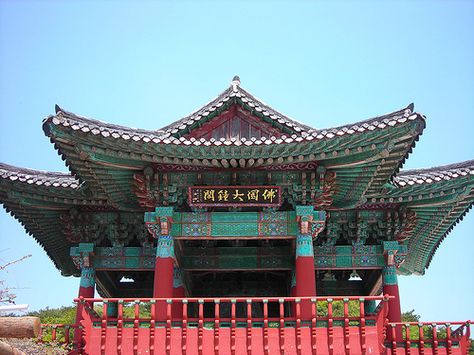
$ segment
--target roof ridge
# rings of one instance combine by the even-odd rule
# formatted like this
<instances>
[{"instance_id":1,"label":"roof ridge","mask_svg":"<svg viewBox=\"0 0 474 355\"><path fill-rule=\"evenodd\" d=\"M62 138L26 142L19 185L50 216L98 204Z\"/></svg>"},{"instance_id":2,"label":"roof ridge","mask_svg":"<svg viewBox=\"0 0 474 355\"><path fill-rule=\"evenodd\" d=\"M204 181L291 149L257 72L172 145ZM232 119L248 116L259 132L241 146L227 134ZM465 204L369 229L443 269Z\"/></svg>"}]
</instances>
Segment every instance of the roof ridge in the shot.
<instances>
[{"instance_id":1,"label":"roof ridge","mask_svg":"<svg viewBox=\"0 0 474 355\"><path fill-rule=\"evenodd\" d=\"M77 189L81 186L81 182L75 177L71 173L53 172L23 168L3 163L0 163L0 179L14 181L19 180L21 183L50 186Z\"/></svg>"},{"instance_id":2,"label":"roof ridge","mask_svg":"<svg viewBox=\"0 0 474 355\"><path fill-rule=\"evenodd\" d=\"M436 183L437 182L450 180L470 175L474 175L474 160L469 160L463 162L440 166L422 169L414 169L400 172L398 175L393 178L393 182L396 186L401 187L407 186Z\"/></svg>"},{"instance_id":3,"label":"roof ridge","mask_svg":"<svg viewBox=\"0 0 474 355\"><path fill-rule=\"evenodd\" d=\"M396 177L402 177L414 175L425 174L439 172L446 172L452 170L463 169L468 168L474 171L474 158L473 160L469 160L461 162L426 168L411 169L403 171L403 170L399 172Z\"/></svg>"},{"instance_id":4,"label":"roof ridge","mask_svg":"<svg viewBox=\"0 0 474 355\"><path fill-rule=\"evenodd\" d=\"M350 127L359 126L376 122L377 121L392 118L408 117L414 114L421 118L425 120L427 118L420 113L414 112L414 105L415 104L411 103L404 108L381 115L362 120L354 123L344 124L339 126L327 128L316 129L310 133L312 133L333 130L337 130Z\"/></svg>"},{"instance_id":5,"label":"roof ridge","mask_svg":"<svg viewBox=\"0 0 474 355\"><path fill-rule=\"evenodd\" d=\"M161 129L157 130L144 129L115 124L97 119L84 116L68 111L62 108L56 104L55 107L56 115L51 115L43 120L43 125L51 120L60 118L62 114L69 118L73 118L85 124L96 124L96 125L112 129L123 130L132 130L138 133L152 134L156 134L158 137L160 133L164 133Z\"/></svg>"},{"instance_id":6,"label":"roof ridge","mask_svg":"<svg viewBox=\"0 0 474 355\"><path fill-rule=\"evenodd\" d=\"M33 175L43 175L48 176L65 177L65 178L69 177L74 178L74 177L71 173L67 172L48 171L29 168L25 168L12 165L0 162L0 171L3 170L9 172L18 174Z\"/></svg>"}]
</instances>

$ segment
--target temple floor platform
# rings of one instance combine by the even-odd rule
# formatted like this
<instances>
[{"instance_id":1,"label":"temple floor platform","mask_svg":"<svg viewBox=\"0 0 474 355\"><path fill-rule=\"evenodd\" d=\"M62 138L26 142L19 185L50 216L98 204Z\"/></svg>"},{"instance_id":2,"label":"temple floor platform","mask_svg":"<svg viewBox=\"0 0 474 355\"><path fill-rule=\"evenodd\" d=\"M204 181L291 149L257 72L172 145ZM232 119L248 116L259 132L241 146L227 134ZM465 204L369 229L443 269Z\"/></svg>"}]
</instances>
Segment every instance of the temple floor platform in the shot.
<instances>
[{"instance_id":1,"label":"temple floor platform","mask_svg":"<svg viewBox=\"0 0 474 355\"><path fill-rule=\"evenodd\" d=\"M387 318L389 296L379 297L353 297L211 298L133 299L76 299L78 306L78 322L68 328L67 339L73 339L69 332L74 330L73 350L69 354L103 354L107 355L124 354L216 354L226 355L255 354L318 354L322 355L355 354L427 355L436 354L468 354L470 322L418 323L389 323ZM370 302L377 307L366 312ZM54 337L58 336L60 329L54 327Z\"/></svg>"}]
</instances>

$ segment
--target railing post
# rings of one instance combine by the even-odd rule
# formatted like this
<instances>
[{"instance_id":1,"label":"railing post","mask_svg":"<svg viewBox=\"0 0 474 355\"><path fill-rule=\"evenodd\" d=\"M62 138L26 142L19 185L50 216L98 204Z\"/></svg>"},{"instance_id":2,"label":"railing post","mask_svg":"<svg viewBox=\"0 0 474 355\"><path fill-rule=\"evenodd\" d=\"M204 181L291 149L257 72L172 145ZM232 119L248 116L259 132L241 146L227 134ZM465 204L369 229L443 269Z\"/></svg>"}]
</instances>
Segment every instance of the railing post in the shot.
<instances>
[{"instance_id":1,"label":"railing post","mask_svg":"<svg viewBox=\"0 0 474 355\"><path fill-rule=\"evenodd\" d=\"M216 355L220 354L219 353L219 337L220 317L220 300L218 299L214 299L215 314L214 317L214 351Z\"/></svg>"},{"instance_id":2,"label":"railing post","mask_svg":"<svg viewBox=\"0 0 474 355\"><path fill-rule=\"evenodd\" d=\"M302 311L301 306L301 300L302 299L299 298L295 299L296 315L296 330L295 328L296 336L296 343L297 355L301 354L301 315Z\"/></svg>"},{"instance_id":3,"label":"railing post","mask_svg":"<svg viewBox=\"0 0 474 355\"><path fill-rule=\"evenodd\" d=\"M150 324L150 329L149 346L149 350L151 355L154 355L155 351L155 339L156 321L156 317L155 319L156 313L156 301L154 300L150 300L150 311L151 315Z\"/></svg>"},{"instance_id":4,"label":"railing post","mask_svg":"<svg viewBox=\"0 0 474 355\"><path fill-rule=\"evenodd\" d=\"M203 336L204 316L204 312L203 308L204 304L204 300L199 298L198 303L198 317L199 315L198 324L198 355L202 355L203 351Z\"/></svg>"},{"instance_id":5,"label":"railing post","mask_svg":"<svg viewBox=\"0 0 474 355\"><path fill-rule=\"evenodd\" d=\"M408 323L406 324L405 325L405 350L407 355L409 355L411 352L411 343L410 336L411 338L410 329L410 324Z\"/></svg>"},{"instance_id":6,"label":"railing post","mask_svg":"<svg viewBox=\"0 0 474 355\"><path fill-rule=\"evenodd\" d=\"M329 298L327 300L328 316L327 317L328 325L328 331L327 329L328 338L329 354L332 355L334 351L334 347L333 343L334 339L333 318L333 299Z\"/></svg>"},{"instance_id":7,"label":"railing post","mask_svg":"<svg viewBox=\"0 0 474 355\"><path fill-rule=\"evenodd\" d=\"M359 322L360 330L360 339L362 354L365 355L367 350L366 341L366 321L365 314L366 314L365 310L365 306L366 302L364 298L360 298L359 301L359 310L360 324Z\"/></svg>"},{"instance_id":8,"label":"railing post","mask_svg":"<svg viewBox=\"0 0 474 355\"><path fill-rule=\"evenodd\" d=\"M252 327L252 299L247 299L247 321L246 338L247 354L251 355L251 347Z\"/></svg>"},{"instance_id":9,"label":"railing post","mask_svg":"<svg viewBox=\"0 0 474 355\"><path fill-rule=\"evenodd\" d=\"M138 347L139 329L139 320L140 316L139 314L140 310L139 308L140 304L140 300L135 300L134 303L134 311L133 332L133 345L134 353L135 355L138 351Z\"/></svg>"},{"instance_id":10,"label":"railing post","mask_svg":"<svg viewBox=\"0 0 474 355\"><path fill-rule=\"evenodd\" d=\"M421 355L425 354L425 348L424 335L423 324L419 323L418 326L419 345L419 352Z\"/></svg>"},{"instance_id":11,"label":"railing post","mask_svg":"<svg viewBox=\"0 0 474 355\"><path fill-rule=\"evenodd\" d=\"M436 355L438 354L438 346L439 344L437 334L437 325L434 323L433 322L431 326L432 336L433 341L432 339L433 354Z\"/></svg>"},{"instance_id":12,"label":"railing post","mask_svg":"<svg viewBox=\"0 0 474 355\"><path fill-rule=\"evenodd\" d=\"M317 299L312 297L311 302L311 310L312 314L311 325L311 344L312 352L313 354L317 354Z\"/></svg>"},{"instance_id":13,"label":"railing post","mask_svg":"<svg viewBox=\"0 0 474 355\"><path fill-rule=\"evenodd\" d=\"M285 301L282 297L279 300L279 341L280 351L283 355L285 352L285 340L284 342L285 334Z\"/></svg>"},{"instance_id":14,"label":"railing post","mask_svg":"<svg viewBox=\"0 0 474 355\"><path fill-rule=\"evenodd\" d=\"M107 300L104 300L103 303L102 315L101 326L101 354L104 354L106 349L106 342L107 322L109 304Z\"/></svg>"},{"instance_id":15,"label":"railing post","mask_svg":"<svg viewBox=\"0 0 474 355\"><path fill-rule=\"evenodd\" d=\"M445 324L446 328L446 342L447 352L448 354L452 354L452 345L451 328L451 324L449 323L447 323Z\"/></svg>"},{"instance_id":16,"label":"railing post","mask_svg":"<svg viewBox=\"0 0 474 355\"><path fill-rule=\"evenodd\" d=\"M117 351L119 355L122 353L122 341L123 321L123 300L119 300L118 303L117 325Z\"/></svg>"},{"instance_id":17,"label":"railing post","mask_svg":"<svg viewBox=\"0 0 474 355\"><path fill-rule=\"evenodd\" d=\"M269 349L268 338L268 300L264 298L263 303L263 338L264 354L268 354Z\"/></svg>"},{"instance_id":18,"label":"railing post","mask_svg":"<svg viewBox=\"0 0 474 355\"><path fill-rule=\"evenodd\" d=\"M344 297L343 302L344 323L344 342L345 354L349 354L350 349L349 338L349 305L348 307L349 299Z\"/></svg>"},{"instance_id":19,"label":"railing post","mask_svg":"<svg viewBox=\"0 0 474 355\"><path fill-rule=\"evenodd\" d=\"M171 338L172 318L172 306L173 300L171 299L167 299L166 302L166 354L169 355L171 351Z\"/></svg>"},{"instance_id":20,"label":"railing post","mask_svg":"<svg viewBox=\"0 0 474 355\"><path fill-rule=\"evenodd\" d=\"M182 303L182 312L183 310L182 319L182 354L186 355L187 351L187 337L188 317L188 300L183 298Z\"/></svg>"},{"instance_id":21,"label":"railing post","mask_svg":"<svg viewBox=\"0 0 474 355\"><path fill-rule=\"evenodd\" d=\"M231 355L235 355L236 349L236 299L231 299Z\"/></svg>"}]
</instances>

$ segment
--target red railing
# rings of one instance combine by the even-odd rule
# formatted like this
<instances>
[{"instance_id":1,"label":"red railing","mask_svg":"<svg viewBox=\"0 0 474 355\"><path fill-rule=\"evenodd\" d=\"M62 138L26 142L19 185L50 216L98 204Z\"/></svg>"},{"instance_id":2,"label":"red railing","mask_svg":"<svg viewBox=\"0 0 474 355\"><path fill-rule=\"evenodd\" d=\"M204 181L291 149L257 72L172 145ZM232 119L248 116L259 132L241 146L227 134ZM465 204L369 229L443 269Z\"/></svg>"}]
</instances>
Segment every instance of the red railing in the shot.
<instances>
[{"instance_id":1,"label":"red railing","mask_svg":"<svg viewBox=\"0 0 474 355\"><path fill-rule=\"evenodd\" d=\"M143 298L139 299L130 298L88 299L81 298L74 300L82 310L82 341L75 340L77 349L83 347L87 329L100 327L100 350L105 353L107 340L107 331L111 326L116 328L116 342L114 346L121 351L125 341L133 341L133 351L138 350L140 333L146 328L149 339L148 349L153 353L155 343L156 327L165 328L165 350L169 353L172 341L172 328L177 327L181 329L181 352L185 353L188 346L188 334L190 327L197 328L197 349L201 352L203 348L203 336L204 330L213 332L214 351L219 352L220 332L223 327L230 328L230 349L235 353L237 328L246 328L246 346L249 350L252 345L252 328L257 325L262 328L263 348L269 350L269 332L279 332L278 339L280 349L284 349L286 345L285 328L295 328L294 342L297 349L305 348L314 352L323 335L320 329L324 328L324 343L328 346L330 354L338 352L334 349L343 347L345 353L349 353L350 342L354 342L354 337L358 337L357 343L364 354L367 347L367 321L373 328L377 326L377 334L383 334L386 321L389 296L345 297L333 297L263 297L245 298L241 297L223 298L184 298L162 299ZM376 314L365 314L364 301L379 301L380 305ZM379 336L370 347L384 348L384 335ZM116 315L108 315L110 304L116 304ZM308 336L302 336L302 328L309 329ZM334 336L337 327L337 337Z\"/></svg>"},{"instance_id":2,"label":"red railing","mask_svg":"<svg viewBox=\"0 0 474 355\"><path fill-rule=\"evenodd\" d=\"M275 347L283 351L294 346L298 354L311 353L345 354L358 353L374 353L402 354L467 354L470 344L470 322L438 322L388 323L387 317L389 296L381 297L305 297L214 298L134 299L130 298L88 299L75 299L82 319L78 325L44 324L38 340L45 342L51 341L66 345L71 343L74 329L74 353L86 352L107 354L124 353L131 351L148 351L152 354L208 353L208 346L212 342L212 352L218 353L224 349L229 349L232 354L238 349L247 349L249 353L255 346L256 328L264 353L275 351ZM365 314L365 301L379 301L375 314ZM295 334L288 337L288 329ZM177 351L176 337L180 338Z\"/></svg>"},{"instance_id":3,"label":"red railing","mask_svg":"<svg viewBox=\"0 0 474 355\"><path fill-rule=\"evenodd\" d=\"M37 338L39 342L43 343L47 343L52 342L62 345L67 345L72 344L73 340L73 334L74 330L77 326L73 324L41 324L40 332Z\"/></svg>"},{"instance_id":4,"label":"red railing","mask_svg":"<svg viewBox=\"0 0 474 355\"><path fill-rule=\"evenodd\" d=\"M397 348L404 348L406 354L412 353L414 347L417 351L416 354L425 354L430 348L430 354L436 354L440 348L446 349L446 354L451 354L454 347L460 348L462 354L467 354L470 344L470 327L471 321L465 322L411 322L389 323L389 328L391 335L391 353L395 355ZM402 339L396 336L398 327L403 330L402 335ZM458 328L452 329L453 326ZM399 343L403 343L402 347Z\"/></svg>"}]
</instances>

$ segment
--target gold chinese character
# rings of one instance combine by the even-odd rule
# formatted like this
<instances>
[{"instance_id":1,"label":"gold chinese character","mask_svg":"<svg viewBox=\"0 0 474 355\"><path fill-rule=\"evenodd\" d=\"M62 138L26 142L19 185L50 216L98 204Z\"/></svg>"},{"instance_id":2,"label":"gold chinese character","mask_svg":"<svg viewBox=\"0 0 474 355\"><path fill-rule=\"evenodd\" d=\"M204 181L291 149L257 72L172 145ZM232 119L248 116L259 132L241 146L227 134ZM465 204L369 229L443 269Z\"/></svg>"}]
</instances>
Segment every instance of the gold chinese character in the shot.
<instances>
[{"instance_id":1,"label":"gold chinese character","mask_svg":"<svg viewBox=\"0 0 474 355\"><path fill-rule=\"evenodd\" d=\"M229 194L227 190L220 190L217 192L218 200L219 201L228 201Z\"/></svg>"},{"instance_id":2,"label":"gold chinese character","mask_svg":"<svg viewBox=\"0 0 474 355\"><path fill-rule=\"evenodd\" d=\"M262 194L263 199L267 201L268 199L272 204L274 198L276 197L276 190L274 189L265 189L263 193Z\"/></svg>"},{"instance_id":3,"label":"gold chinese character","mask_svg":"<svg viewBox=\"0 0 474 355\"><path fill-rule=\"evenodd\" d=\"M215 201L214 192L214 190L204 190L203 193L203 197L205 201L208 200Z\"/></svg>"},{"instance_id":4,"label":"gold chinese character","mask_svg":"<svg viewBox=\"0 0 474 355\"><path fill-rule=\"evenodd\" d=\"M253 200L258 201L259 195L259 191L258 189L254 189L249 191L248 190L247 196L248 200Z\"/></svg>"},{"instance_id":5,"label":"gold chinese character","mask_svg":"<svg viewBox=\"0 0 474 355\"><path fill-rule=\"evenodd\" d=\"M234 194L232 196L233 200L240 200L238 201L243 202L243 200L242 196L244 196L244 194L243 193L239 193L239 191L240 190L236 189Z\"/></svg>"}]
</instances>

